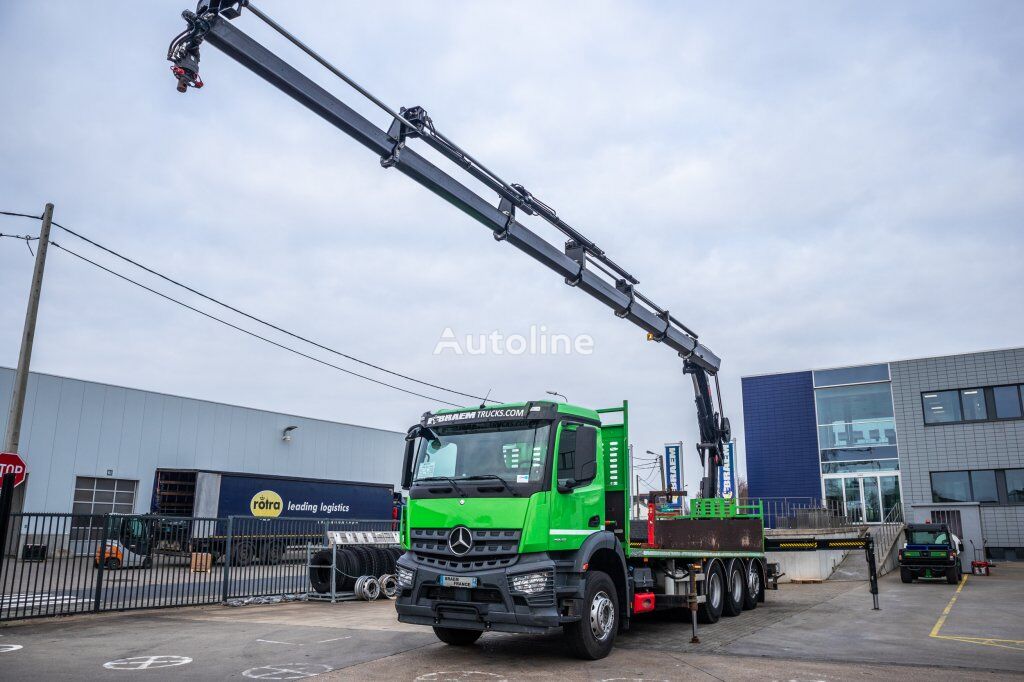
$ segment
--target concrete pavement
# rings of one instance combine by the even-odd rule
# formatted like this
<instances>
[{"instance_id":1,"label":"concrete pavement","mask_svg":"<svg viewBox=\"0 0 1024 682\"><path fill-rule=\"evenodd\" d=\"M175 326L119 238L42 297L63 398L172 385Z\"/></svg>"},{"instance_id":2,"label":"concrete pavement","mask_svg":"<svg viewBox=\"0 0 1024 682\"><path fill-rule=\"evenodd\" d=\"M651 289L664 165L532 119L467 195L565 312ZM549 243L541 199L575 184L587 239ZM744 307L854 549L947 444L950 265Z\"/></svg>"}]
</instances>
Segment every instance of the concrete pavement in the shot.
<instances>
[{"instance_id":1,"label":"concrete pavement","mask_svg":"<svg viewBox=\"0 0 1024 682\"><path fill-rule=\"evenodd\" d=\"M560 638L487 634L473 647L458 650L439 643L428 628L398 624L389 602L301 603L232 608L216 606L106 614L15 622L0 626L0 670L4 679L103 680L140 676L150 679L298 679L322 673L325 679L397 680L630 679L670 680L741 679L876 679L935 680L972 678L1019 679L1024 671L1024 619L1018 611L1024 602L1024 565L1003 564L988 578L970 576L950 606L957 588L941 583L901 584L897 576L885 576L881 588L881 611L872 611L865 584L784 585L754 611L701 628L701 645L689 645L689 626L658 617L638 618L631 632L622 634L615 652L605 660L587 663L568 658Z\"/></svg>"}]
</instances>

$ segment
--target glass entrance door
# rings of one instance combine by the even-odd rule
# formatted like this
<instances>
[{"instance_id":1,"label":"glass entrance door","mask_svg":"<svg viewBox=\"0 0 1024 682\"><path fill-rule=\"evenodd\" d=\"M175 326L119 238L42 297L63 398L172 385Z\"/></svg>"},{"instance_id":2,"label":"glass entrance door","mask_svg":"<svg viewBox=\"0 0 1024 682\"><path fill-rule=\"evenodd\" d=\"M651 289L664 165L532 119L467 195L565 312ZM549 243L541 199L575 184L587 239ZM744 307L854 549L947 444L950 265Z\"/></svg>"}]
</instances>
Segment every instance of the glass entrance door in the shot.
<instances>
[{"instance_id":1,"label":"glass entrance door","mask_svg":"<svg viewBox=\"0 0 1024 682\"><path fill-rule=\"evenodd\" d=\"M900 502L899 475L856 474L850 475L825 477L823 481L823 492L826 506L835 512L845 514L849 521L856 523L880 523L887 520L892 520L893 510Z\"/></svg>"}]
</instances>

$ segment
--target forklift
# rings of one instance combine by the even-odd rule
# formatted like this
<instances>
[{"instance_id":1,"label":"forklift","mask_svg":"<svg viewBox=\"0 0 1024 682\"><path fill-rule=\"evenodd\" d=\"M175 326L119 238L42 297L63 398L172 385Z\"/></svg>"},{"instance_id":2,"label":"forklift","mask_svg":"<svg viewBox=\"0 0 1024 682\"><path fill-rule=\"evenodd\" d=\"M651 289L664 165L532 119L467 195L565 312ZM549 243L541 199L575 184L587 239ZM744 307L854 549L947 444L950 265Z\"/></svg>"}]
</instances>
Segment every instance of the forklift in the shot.
<instances>
[{"instance_id":1,"label":"forklift","mask_svg":"<svg viewBox=\"0 0 1024 682\"><path fill-rule=\"evenodd\" d=\"M110 570L125 568L142 568L147 569L152 566L156 521L153 517L117 514L110 514L107 519L104 535L105 540L97 550L95 556L95 565L97 569L102 564L105 569Z\"/></svg>"}]
</instances>

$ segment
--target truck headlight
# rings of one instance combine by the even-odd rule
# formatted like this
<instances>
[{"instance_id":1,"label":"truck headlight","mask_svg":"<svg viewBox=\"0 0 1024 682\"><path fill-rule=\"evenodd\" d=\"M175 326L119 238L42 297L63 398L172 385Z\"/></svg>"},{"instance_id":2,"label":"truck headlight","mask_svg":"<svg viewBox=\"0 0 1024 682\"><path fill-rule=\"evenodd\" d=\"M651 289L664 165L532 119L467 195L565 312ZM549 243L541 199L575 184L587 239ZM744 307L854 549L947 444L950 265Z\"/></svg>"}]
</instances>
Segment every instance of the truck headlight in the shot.
<instances>
[{"instance_id":1,"label":"truck headlight","mask_svg":"<svg viewBox=\"0 0 1024 682\"><path fill-rule=\"evenodd\" d=\"M551 575L549 571L542 571L512 576L510 578L513 591L531 595L550 589L551 583Z\"/></svg>"},{"instance_id":2,"label":"truck headlight","mask_svg":"<svg viewBox=\"0 0 1024 682\"><path fill-rule=\"evenodd\" d=\"M400 589L413 587L414 582L414 571L411 570L402 566L396 566L396 572L397 584Z\"/></svg>"}]
</instances>

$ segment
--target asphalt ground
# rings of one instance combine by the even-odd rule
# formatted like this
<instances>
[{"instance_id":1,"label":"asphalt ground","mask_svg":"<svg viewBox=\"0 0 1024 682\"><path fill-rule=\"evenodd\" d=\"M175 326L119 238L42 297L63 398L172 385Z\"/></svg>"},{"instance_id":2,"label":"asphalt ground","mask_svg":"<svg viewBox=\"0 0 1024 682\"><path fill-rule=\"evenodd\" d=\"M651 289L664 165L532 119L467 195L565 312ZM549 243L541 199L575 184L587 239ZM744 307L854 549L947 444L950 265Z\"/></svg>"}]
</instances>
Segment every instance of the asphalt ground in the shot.
<instances>
[{"instance_id":1,"label":"asphalt ground","mask_svg":"<svg viewBox=\"0 0 1024 682\"><path fill-rule=\"evenodd\" d=\"M89 615L13 622L0 626L0 678L13 680L210 679L300 679L317 675L334 680L448 680L587 679L594 680L899 679L904 680L1021 679L1024 669L1024 565L1002 564L988 577L970 576L958 587L939 582L904 585L895 574L881 580L881 611L873 611L866 584L850 582L782 586L754 611L700 629L701 644L690 644L690 626L656 616L637 619L631 631L620 636L616 650L603 661L581 662L568 657L560 638L487 634L472 648L451 648L438 642L429 629L398 624L389 602L299 603L235 608L216 606Z\"/></svg>"}]
</instances>

